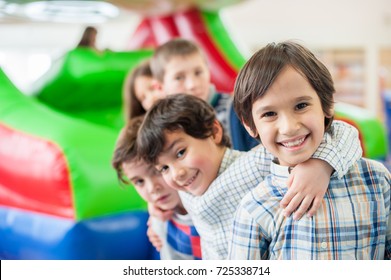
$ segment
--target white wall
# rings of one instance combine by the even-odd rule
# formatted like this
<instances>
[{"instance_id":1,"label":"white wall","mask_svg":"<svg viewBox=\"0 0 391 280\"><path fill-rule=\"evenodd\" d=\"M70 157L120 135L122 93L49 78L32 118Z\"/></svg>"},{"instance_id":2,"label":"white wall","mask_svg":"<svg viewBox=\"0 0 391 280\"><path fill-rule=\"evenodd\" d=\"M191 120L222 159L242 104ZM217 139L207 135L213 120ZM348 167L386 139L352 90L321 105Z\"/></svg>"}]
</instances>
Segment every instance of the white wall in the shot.
<instances>
[{"instance_id":1,"label":"white wall","mask_svg":"<svg viewBox=\"0 0 391 280\"><path fill-rule=\"evenodd\" d=\"M263 45L271 41L279 41L287 39L299 39L314 47L344 47L374 45L391 46L391 0L385 0L269 0L248 0L236 5L223 9L223 16L226 23L238 39L243 40L251 47Z\"/></svg>"},{"instance_id":2,"label":"white wall","mask_svg":"<svg viewBox=\"0 0 391 280\"><path fill-rule=\"evenodd\" d=\"M363 49L365 53L365 106L375 114L382 110L379 91L379 52L381 48L391 48L391 0L385 0L269 0L250 0L225 9L222 14L225 22L235 40L246 47L247 54L270 42L291 39L299 40L312 49L351 48Z\"/></svg>"}]
</instances>

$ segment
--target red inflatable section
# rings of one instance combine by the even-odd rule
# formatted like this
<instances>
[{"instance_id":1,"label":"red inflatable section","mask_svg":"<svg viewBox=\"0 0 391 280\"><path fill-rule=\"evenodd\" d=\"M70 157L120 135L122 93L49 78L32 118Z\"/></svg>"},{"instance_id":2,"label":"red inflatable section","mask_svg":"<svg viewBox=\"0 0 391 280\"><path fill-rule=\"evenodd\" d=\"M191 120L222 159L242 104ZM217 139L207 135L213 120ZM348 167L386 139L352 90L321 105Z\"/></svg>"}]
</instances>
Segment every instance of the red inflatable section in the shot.
<instances>
[{"instance_id":1,"label":"red inflatable section","mask_svg":"<svg viewBox=\"0 0 391 280\"><path fill-rule=\"evenodd\" d=\"M151 31L151 26L149 20L144 19L138 26L135 32L134 31L134 35L130 41L128 47L129 49L134 50L141 48L140 46L142 46L142 48L154 48L157 44L153 35Z\"/></svg>"},{"instance_id":2,"label":"red inflatable section","mask_svg":"<svg viewBox=\"0 0 391 280\"><path fill-rule=\"evenodd\" d=\"M164 16L166 17L154 18L149 19L150 24L151 28L153 34L159 34L158 36L154 36L156 44L160 45L168 41L173 38L178 37L180 37L180 34L178 33L178 29L174 20L173 16Z\"/></svg>"},{"instance_id":3,"label":"red inflatable section","mask_svg":"<svg viewBox=\"0 0 391 280\"><path fill-rule=\"evenodd\" d=\"M69 171L63 153L54 144L12 129L0 124L0 168L0 205L7 206L69 218L73 218L74 214L69 176Z\"/></svg>"},{"instance_id":4,"label":"red inflatable section","mask_svg":"<svg viewBox=\"0 0 391 280\"><path fill-rule=\"evenodd\" d=\"M206 55L211 72L211 81L216 87L218 91L230 93L232 92L237 74L236 70L225 60L220 51L212 40L213 36L209 34L201 16L200 11L196 9L192 9L184 12L179 12L169 16L148 18L143 20L134 34L132 38L130 47L133 49L148 48L155 47L176 37L180 37L188 39L197 43L202 48ZM156 45L150 45L154 43Z\"/></svg>"}]
</instances>

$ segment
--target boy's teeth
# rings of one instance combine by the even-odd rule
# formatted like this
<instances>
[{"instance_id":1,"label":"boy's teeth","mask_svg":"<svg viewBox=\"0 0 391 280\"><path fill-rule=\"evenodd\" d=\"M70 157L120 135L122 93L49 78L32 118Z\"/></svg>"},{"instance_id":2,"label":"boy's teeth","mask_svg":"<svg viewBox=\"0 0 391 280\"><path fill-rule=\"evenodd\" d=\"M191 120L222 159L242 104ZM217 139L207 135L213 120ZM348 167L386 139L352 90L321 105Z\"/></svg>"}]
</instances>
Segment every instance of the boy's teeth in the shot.
<instances>
[{"instance_id":1,"label":"boy's teeth","mask_svg":"<svg viewBox=\"0 0 391 280\"><path fill-rule=\"evenodd\" d=\"M290 142L282 142L281 144L286 147L292 147L300 145L302 142L303 144L303 142L305 138L303 136L303 138Z\"/></svg>"},{"instance_id":2,"label":"boy's teeth","mask_svg":"<svg viewBox=\"0 0 391 280\"><path fill-rule=\"evenodd\" d=\"M191 184L194 180L196 176L195 175L183 186L187 186Z\"/></svg>"}]
</instances>

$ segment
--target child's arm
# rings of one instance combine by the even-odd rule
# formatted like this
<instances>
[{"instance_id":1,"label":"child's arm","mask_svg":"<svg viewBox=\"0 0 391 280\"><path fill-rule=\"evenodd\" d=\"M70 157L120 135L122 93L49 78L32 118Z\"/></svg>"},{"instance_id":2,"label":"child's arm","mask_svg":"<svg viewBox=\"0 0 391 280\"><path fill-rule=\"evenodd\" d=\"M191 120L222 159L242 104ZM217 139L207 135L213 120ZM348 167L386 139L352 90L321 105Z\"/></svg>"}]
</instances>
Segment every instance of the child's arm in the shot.
<instances>
[{"instance_id":1,"label":"child's arm","mask_svg":"<svg viewBox=\"0 0 391 280\"><path fill-rule=\"evenodd\" d=\"M157 222L156 219L157 219L163 222L169 220L172 216L174 212L173 210L163 210L151 203L148 203L148 210L150 217L148 220L147 225L148 229L147 230L147 234L148 238L151 243L156 249L156 250L160 252L161 248L162 248L163 244L162 240L153 228L152 223L152 217L155 217L155 222Z\"/></svg>"},{"instance_id":2,"label":"child's arm","mask_svg":"<svg viewBox=\"0 0 391 280\"><path fill-rule=\"evenodd\" d=\"M342 121L335 121L334 120L329 132L325 134L322 142L316 152L314 153L313 158L317 158L326 161L335 171L339 179L343 177L354 163L362 157L362 150L357 129L350 125Z\"/></svg>"},{"instance_id":3,"label":"child's arm","mask_svg":"<svg viewBox=\"0 0 391 280\"><path fill-rule=\"evenodd\" d=\"M317 159L310 159L305 162L298 165L293 169L287 183L289 187L288 191L280 203L281 207L285 208L284 211L284 215L288 217L295 210L293 217L295 220L299 220L308 209L307 217L308 215L310 217L314 215L319 207L324 195L327 190L331 175L334 169L325 161Z\"/></svg>"},{"instance_id":4,"label":"child's arm","mask_svg":"<svg viewBox=\"0 0 391 280\"><path fill-rule=\"evenodd\" d=\"M158 234L153 230L151 218L149 219L148 220L147 225L148 229L147 230L147 234L148 238L151 243L156 249L159 253L163 245L163 243Z\"/></svg>"},{"instance_id":5,"label":"child's arm","mask_svg":"<svg viewBox=\"0 0 391 280\"><path fill-rule=\"evenodd\" d=\"M297 165L292 172L289 182L288 181L289 190L281 201L280 205L285 208L284 212L287 217L297 208L293 219L300 219L305 212L309 209L308 216L314 215L319 207L324 195L327 190L331 175L334 170L339 178L345 175L348 170L362 155L362 151L357 130L353 127L341 121L334 121L330 130L330 132L326 133L321 144L311 159L304 163Z\"/></svg>"}]
</instances>

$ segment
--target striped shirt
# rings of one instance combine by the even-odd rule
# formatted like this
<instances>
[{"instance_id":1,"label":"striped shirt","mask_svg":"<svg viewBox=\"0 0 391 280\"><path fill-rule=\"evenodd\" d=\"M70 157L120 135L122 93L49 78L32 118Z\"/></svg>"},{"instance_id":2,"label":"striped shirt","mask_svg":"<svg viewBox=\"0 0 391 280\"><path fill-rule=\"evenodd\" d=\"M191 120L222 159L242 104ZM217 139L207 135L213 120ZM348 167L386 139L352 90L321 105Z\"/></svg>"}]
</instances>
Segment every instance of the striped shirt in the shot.
<instances>
[{"instance_id":1,"label":"striped shirt","mask_svg":"<svg viewBox=\"0 0 391 280\"><path fill-rule=\"evenodd\" d=\"M204 194L198 197L181 191L179 192L184 206L192 218L194 224L201 237L201 241L202 255L203 259L226 259L228 252L228 243L231 231L234 214L241 200L247 193L258 185L270 172L271 155L261 145L256 148L248 152L240 152L227 149L222 161L217 178L212 183ZM338 177L342 177L347 172L348 168L361 157L362 152L360 144L358 140L358 133L356 129L345 123L338 121L334 121L331 128L330 133L325 134L322 143L313 157L325 160L334 168Z\"/></svg>"},{"instance_id":2,"label":"striped shirt","mask_svg":"<svg viewBox=\"0 0 391 280\"><path fill-rule=\"evenodd\" d=\"M163 243L163 245L160 251L160 258L163 260L198 260L202 258L201 254L200 237L189 215L181 215L175 212L169 221L162 221L158 218L152 217L152 227L155 232L159 236Z\"/></svg>"},{"instance_id":3,"label":"striped shirt","mask_svg":"<svg viewBox=\"0 0 391 280\"><path fill-rule=\"evenodd\" d=\"M311 259L322 260L342 260L363 259L367 260L382 259L391 259L391 236L390 191L391 175L381 163L366 159L361 159L354 165L342 179L332 176L321 206L312 218L304 217L298 221L284 217L279 203L287 190L286 180L289 175L288 167L275 164L271 164L271 174L266 177L264 182L248 193L242 200L234 218L232 236L228 255L228 259L284 259L307 260Z\"/></svg>"}]
</instances>

